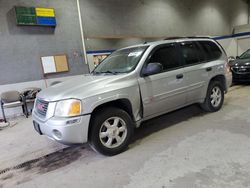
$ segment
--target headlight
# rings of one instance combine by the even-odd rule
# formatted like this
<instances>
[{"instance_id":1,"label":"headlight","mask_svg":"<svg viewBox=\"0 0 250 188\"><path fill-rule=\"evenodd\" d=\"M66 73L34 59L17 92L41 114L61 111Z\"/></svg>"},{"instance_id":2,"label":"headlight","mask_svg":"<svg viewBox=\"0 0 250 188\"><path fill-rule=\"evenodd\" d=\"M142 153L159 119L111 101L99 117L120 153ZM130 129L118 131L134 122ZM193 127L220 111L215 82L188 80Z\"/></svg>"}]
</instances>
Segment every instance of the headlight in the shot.
<instances>
[{"instance_id":1,"label":"headlight","mask_svg":"<svg viewBox=\"0 0 250 188\"><path fill-rule=\"evenodd\" d=\"M64 100L57 102L54 115L58 117L71 117L81 115L81 101L76 99L67 99L69 100Z\"/></svg>"}]
</instances>

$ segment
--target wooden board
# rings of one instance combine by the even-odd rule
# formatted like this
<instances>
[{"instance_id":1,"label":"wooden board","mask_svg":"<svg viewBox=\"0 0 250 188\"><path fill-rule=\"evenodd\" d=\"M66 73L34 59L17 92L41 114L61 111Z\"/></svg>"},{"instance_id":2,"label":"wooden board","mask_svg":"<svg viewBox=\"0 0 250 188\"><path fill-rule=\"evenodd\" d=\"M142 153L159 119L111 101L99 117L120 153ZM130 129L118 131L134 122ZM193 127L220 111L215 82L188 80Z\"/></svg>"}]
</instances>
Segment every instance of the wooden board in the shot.
<instances>
[{"instance_id":1,"label":"wooden board","mask_svg":"<svg viewBox=\"0 0 250 188\"><path fill-rule=\"evenodd\" d=\"M64 72L69 71L68 63L67 58L67 56L65 55L55 55L54 58L55 60L56 72Z\"/></svg>"}]
</instances>

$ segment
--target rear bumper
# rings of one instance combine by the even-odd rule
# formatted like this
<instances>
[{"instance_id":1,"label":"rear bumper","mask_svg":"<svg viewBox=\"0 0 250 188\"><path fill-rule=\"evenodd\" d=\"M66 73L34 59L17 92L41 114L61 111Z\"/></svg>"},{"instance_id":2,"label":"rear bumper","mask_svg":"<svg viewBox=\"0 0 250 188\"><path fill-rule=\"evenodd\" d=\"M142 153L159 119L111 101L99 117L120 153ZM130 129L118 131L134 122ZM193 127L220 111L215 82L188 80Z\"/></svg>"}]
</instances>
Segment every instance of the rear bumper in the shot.
<instances>
[{"instance_id":1,"label":"rear bumper","mask_svg":"<svg viewBox=\"0 0 250 188\"><path fill-rule=\"evenodd\" d=\"M50 138L64 144L73 144L86 143L88 140L88 131L90 119L90 115L86 115L77 117L69 118L57 118L53 117L45 121L41 121L34 113L33 116L33 120L36 125L36 130L37 132L40 128L40 134L45 135Z\"/></svg>"}]
</instances>

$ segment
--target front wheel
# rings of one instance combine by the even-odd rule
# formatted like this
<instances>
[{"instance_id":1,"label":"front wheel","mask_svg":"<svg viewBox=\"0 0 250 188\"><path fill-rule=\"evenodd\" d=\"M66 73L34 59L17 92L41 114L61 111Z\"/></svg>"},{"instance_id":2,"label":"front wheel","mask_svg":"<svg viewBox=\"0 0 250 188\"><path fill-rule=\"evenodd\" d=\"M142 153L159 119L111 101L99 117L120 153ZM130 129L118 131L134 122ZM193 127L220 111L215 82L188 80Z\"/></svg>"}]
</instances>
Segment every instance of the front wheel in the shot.
<instances>
[{"instance_id":1,"label":"front wheel","mask_svg":"<svg viewBox=\"0 0 250 188\"><path fill-rule=\"evenodd\" d=\"M209 84L205 101L201 105L201 106L205 111L210 112L215 112L221 109L222 106L224 101L224 92L223 87L220 81L214 81Z\"/></svg>"},{"instance_id":2,"label":"front wheel","mask_svg":"<svg viewBox=\"0 0 250 188\"><path fill-rule=\"evenodd\" d=\"M101 110L96 113L93 118L91 123L90 142L91 146L97 151L102 154L110 156L118 154L122 152L127 148L133 134L134 130L133 122L127 112L118 108L109 107Z\"/></svg>"}]
</instances>

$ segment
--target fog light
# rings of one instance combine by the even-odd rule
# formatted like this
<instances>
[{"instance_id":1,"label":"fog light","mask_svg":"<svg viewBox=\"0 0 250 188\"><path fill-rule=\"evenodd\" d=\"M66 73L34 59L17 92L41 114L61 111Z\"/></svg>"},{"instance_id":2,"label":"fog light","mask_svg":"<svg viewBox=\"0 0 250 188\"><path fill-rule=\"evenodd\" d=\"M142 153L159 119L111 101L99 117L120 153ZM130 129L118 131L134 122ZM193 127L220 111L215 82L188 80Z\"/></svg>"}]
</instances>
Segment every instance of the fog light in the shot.
<instances>
[{"instance_id":1,"label":"fog light","mask_svg":"<svg viewBox=\"0 0 250 188\"><path fill-rule=\"evenodd\" d=\"M58 139L61 139L62 137L62 136L61 132L57 130L54 130L52 131L54 136Z\"/></svg>"}]
</instances>

